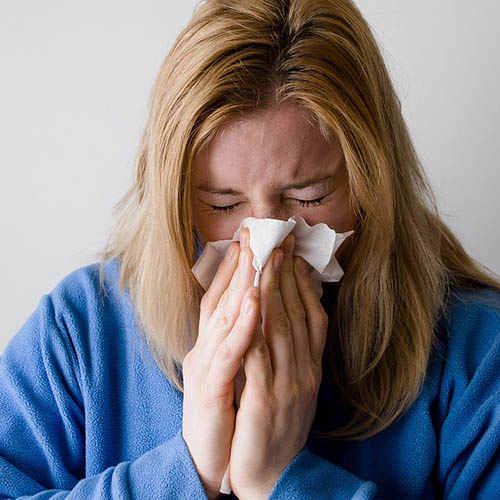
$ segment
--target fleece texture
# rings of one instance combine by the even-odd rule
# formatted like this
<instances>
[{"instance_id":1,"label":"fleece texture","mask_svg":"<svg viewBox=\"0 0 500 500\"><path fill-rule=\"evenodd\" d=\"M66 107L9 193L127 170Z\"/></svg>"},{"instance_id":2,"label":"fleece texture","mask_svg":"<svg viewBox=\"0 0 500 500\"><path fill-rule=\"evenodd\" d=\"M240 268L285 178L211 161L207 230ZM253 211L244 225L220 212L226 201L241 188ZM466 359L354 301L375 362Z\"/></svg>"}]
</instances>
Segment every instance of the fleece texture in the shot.
<instances>
[{"instance_id":1,"label":"fleece texture","mask_svg":"<svg viewBox=\"0 0 500 500\"><path fill-rule=\"evenodd\" d=\"M182 433L182 394L173 387L155 363L137 325L127 291L123 296L118 289L119 261L106 261L106 294L99 288L98 264L87 265L69 274L49 293L43 296L35 310L10 342L0 359L0 499L172 499L207 499ZM474 291L458 290L449 297L436 329L439 346L434 348L420 395L407 412L383 432L362 441L323 441L311 432L305 447L288 465L270 493L270 500L335 499L500 499L500 294L487 288ZM326 376L319 390L317 413L311 431L334 428L348 418ZM337 284L328 284L321 298L328 311L339 289Z\"/></svg>"}]
</instances>

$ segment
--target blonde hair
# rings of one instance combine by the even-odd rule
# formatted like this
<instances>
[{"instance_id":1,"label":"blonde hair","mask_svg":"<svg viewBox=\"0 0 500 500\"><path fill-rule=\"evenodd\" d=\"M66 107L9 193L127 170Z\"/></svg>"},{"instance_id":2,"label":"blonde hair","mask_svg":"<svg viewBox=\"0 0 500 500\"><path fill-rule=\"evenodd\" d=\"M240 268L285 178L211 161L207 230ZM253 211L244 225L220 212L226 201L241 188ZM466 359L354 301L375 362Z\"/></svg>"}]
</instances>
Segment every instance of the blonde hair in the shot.
<instances>
[{"instance_id":1,"label":"blonde hair","mask_svg":"<svg viewBox=\"0 0 500 500\"><path fill-rule=\"evenodd\" d=\"M138 324L143 328L154 359L174 386L183 391L180 364L196 340L200 297L203 292L190 270L194 262L193 214L190 201L192 171L196 155L222 125L235 118L289 102L308 109L317 120L321 133L329 140L334 137L340 142L345 158L353 206L358 222L351 253L331 317L327 349L329 374L352 411L351 418L343 427L325 434L331 438L362 439L382 431L406 411L418 395L425 377L431 349L436 344L435 323L448 293L456 287L492 286L500 290L500 283L470 257L438 215L438 209L403 120L401 106L372 33L355 5L349 0L207 0L198 6L190 22L178 37L159 70L150 99L150 112L138 153L135 181L118 205L119 219L101 255L101 280L106 259L120 259L120 290L128 289Z\"/></svg>"}]
</instances>

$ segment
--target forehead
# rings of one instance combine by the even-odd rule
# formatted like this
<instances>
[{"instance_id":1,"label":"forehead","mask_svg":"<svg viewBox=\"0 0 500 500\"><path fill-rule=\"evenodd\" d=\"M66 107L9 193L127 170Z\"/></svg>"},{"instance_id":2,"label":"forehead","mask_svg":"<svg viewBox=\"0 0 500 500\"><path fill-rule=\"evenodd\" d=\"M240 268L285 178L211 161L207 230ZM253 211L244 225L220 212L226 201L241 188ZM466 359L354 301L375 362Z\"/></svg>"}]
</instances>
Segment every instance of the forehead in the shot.
<instances>
[{"instance_id":1,"label":"forehead","mask_svg":"<svg viewBox=\"0 0 500 500\"><path fill-rule=\"evenodd\" d=\"M324 174L326 169L334 170L344 157L338 142L330 143L324 138L312 114L307 110L298 106L289 105L263 111L231 121L219 129L212 140L202 148L195 161L194 181L217 185L233 183L281 183L286 179L290 180Z\"/></svg>"}]
</instances>

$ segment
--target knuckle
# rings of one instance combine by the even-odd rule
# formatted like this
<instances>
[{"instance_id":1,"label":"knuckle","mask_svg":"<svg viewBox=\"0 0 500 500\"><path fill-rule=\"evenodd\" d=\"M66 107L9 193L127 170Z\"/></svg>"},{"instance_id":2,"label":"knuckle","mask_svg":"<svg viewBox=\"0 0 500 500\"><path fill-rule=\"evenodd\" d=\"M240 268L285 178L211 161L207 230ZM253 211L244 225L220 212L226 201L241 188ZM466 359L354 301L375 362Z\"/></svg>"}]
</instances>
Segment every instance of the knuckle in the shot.
<instances>
[{"instance_id":1,"label":"knuckle","mask_svg":"<svg viewBox=\"0 0 500 500\"><path fill-rule=\"evenodd\" d=\"M279 277L277 274L273 273L273 274L267 276L267 278L263 284L263 292L266 292L270 294L274 294L278 292L279 292Z\"/></svg>"},{"instance_id":2,"label":"knuckle","mask_svg":"<svg viewBox=\"0 0 500 500\"><path fill-rule=\"evenodd\" d=\"M258 342L255 346L255 352L259 358L266 358L269 354L267 343L262 338L262 340Z\"/></svg>"},{"instance_id":3,"label":"knuckle","mask_svg":"<svg viewBox=\"0 0 500 500\"><path fill-rule=\"evenodd\" d=\"M216 319L215 328L225 330L231 327L232 323L232 319L228 313L226 312L221 312Z\"/></svg>"},{"instance_id":4,"label":"knuckle","mask_svg":"<svg viewBox=\"0 0 500 500\"><path fill-rule=\"evenodd\" d=\"M293 272L293 260L291 259L284 258L282 262L281 269L281 271L290 273Z\"/></svg>"},{"instance_id":5,"label":"knuckle","mask_svg":"<svg viewBox=\"0 0 500 500\"><path fill-rule=\"evenodd\" d=\"M284 311L283 311L278 314L278 315L275 323L277 332L283 335L290 335L291 331L291 326L290 321L287 315Z\"/></svg>"},{"instance_id":6,"label":"knuckle","mask_svg":"<svg viewBox=\"0 0 500 500\"><path fill-rule=\"evenodd\" d=\"M200 301L200 310L205 312L206 311L210 309L212 304L212 300L211 296L207 291L202 297Z\"/></svg>"},{"instance_id":7,"label":"knuckle","mask_svg":"<svg viewBox=\"0 0 500 500\"><path fill-rule=\"evenodd\" d=\"M275 293L279 293L280 289L279 283L279 279L277 276L273 276L270 280L269 282L269 286L271 290Z\"/></svg>"},{"instance_id":8,"label":"knuckle","mask_svg":"<svg viewBox=\"0 0 500 500\"><path fill-rule=\"evenodd\" d=\"M297 298L297 299L293 301L290 307L291 315L292 313L293 317L301 321L305 321L306 319L306 312L302 303L301 300Z\"/></svg>"},{"instance_id":9,"label":"knuckle","mask_svg":"<svg viewBox=\"0 0 500 500\"><path fill-rule=\"evenodd\" d=\"M323 310L318 314L317 319L317 325L318 329L322 331L326 331L328 327L329 320L328 316L324 310Z\"/></svg>"},{"instance_id":10,"label":"knuckle","mask_svg":"<svg viewBox=\"0 0 500 500\"><path fill-rule=\"evenodd\" d=\"M276 287L270 283L265 283L261 288L261 296L263 300L267 302L272 300L275 299L277 293L279 293L279 288L277 285Z\"/></svg>"},{"instance_id":11,"label":"knuckle","mask_svg":"<svg viewBox=\"0 0 500 500\"><path fill-rule=\"evenodd\" d=\"M224 342L219 346L218 351L218 356L219 360L223 362L231 360L233 357L233 350L231 346L226 342Z\"/></svg>"},{"instance_id":12,"label":"knuckle","mask_svg":"<svg viewBox=\"0 0 500 500\"><path fill-rule=\"evenodd\" d=\"M229 295L229 291L226 289L220 298L218 302L218 306L220 307L224 306L228 303Z\"/></svg>"}]
</instances>

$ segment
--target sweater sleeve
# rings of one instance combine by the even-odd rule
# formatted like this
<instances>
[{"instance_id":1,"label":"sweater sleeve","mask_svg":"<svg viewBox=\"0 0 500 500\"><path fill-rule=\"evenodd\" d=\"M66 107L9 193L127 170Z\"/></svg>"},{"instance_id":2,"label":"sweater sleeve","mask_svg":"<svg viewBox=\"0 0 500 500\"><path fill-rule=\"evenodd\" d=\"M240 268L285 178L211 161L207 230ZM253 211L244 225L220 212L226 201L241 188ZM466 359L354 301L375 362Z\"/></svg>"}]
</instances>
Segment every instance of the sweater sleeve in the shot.
<instances>
[{"instance_id":1,"label":"sweater sleeve","mask_svg":"<svg viewBox=\"0 0 500 500\"><path fill-rule=\"evenodd\" d=\"M132 499L147 498L152 500L169 498L188 499L207 499L206 494L180 430L170 439L133 460L121 462L91 477L85 477L85 414L80 390L78 364L69 336L63 334L56 324L51 298L47 295L41 299L38 307L10 342L0 360L0 500L17 498L50 499Z\"/></svg>"},{"instance_id":2,"label":"sweater sleeve","mask_svg":"<svg viewBox=\"0 0 500 500\"><path fill-rule=\"evenodd\" d=\"M350 499L357 500L370 500L378 498L377 494L378 490L374 482L363 480L346 470L337 466L315 454L305 447L290 463L272 489L269 500L307 500L313 498L318 500L325 499L346 500Z\"/></svg>"},{"instance_id":3,"label":"sweater sleeve","mask_svg":"<svg viewBox=\"0 0 500 500\"><path fill-rule=\"evenodd\" d=\"M500 294L484 294L484 300L475 299L466 306L457 309L451 320L448 352L440 390L439 411L441 422L439 441L439 458L438 474L443 498L498 498L500 482Z\"/></svg>"}]
</instances>

